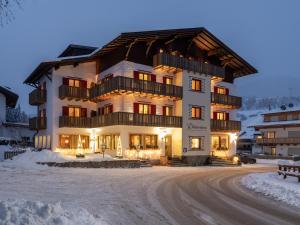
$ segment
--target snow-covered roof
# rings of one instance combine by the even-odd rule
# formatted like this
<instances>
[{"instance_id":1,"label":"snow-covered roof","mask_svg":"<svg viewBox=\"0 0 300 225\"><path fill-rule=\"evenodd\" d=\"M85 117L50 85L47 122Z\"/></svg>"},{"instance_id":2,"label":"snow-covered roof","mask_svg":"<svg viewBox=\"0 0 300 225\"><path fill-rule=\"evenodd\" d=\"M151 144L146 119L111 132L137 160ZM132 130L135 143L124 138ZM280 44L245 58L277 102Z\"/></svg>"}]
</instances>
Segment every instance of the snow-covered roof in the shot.
<instances>
[{"instance_id":1,"label":"snow-covered roof","mask_svg":"<svg viewBox=\"0 0 300 225\"><path fill-rule=\"evenodd\" d=\"M280 108L275 109L268 111L267 111L261 115L271 114L280 113L286 113L291 112L300 111L300 106L294 106L292 107L286 106L286 109L284 110Z\"/></svg>"},{"instance_id":2,"label":"snow-covered roof","mask_svg":"<svg viewBox=\"0 0 300 225\"><path fill-rule=\"evenodd\" d=\"M6 106L14 108L16 105L17 101L19 97L16 93L15 93L9 88L5 86L0 86L0 93L1 93L5 96L6 100Z\"/></svg>"}]
</instances>

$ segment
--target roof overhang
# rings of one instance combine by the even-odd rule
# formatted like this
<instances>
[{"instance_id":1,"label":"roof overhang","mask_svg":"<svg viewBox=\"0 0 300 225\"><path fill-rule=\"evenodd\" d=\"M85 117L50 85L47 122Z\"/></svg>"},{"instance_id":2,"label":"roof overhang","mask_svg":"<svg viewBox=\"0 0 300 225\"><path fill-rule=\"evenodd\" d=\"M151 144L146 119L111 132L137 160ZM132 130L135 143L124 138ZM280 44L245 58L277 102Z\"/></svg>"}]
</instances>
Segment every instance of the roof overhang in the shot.
<instances>
[{"instance_id":1,"label":"roof overhang","mask_svg":"<svg viewBox=\"0 0 300 225\"><path fill-rule=\"evenodd\" d=\"M0 93L1 93L5 96L6 100L6 106L13 108L15 107L19 97L17 94L8 89L4 87L0 86Z\"/></svg>"}]
</instances>

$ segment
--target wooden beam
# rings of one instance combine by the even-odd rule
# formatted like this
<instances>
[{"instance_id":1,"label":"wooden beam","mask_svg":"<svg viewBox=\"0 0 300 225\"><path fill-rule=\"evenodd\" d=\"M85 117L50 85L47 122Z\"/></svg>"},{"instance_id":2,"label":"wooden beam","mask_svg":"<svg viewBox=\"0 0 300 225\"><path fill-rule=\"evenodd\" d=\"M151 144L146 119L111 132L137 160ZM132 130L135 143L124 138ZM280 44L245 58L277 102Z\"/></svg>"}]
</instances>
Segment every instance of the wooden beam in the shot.
<instances>
[{"instance_id":1,"label":"wooden beam","mask_svg":"<svg viewBox=\"0 0 300 225\"><path fill-rule=\"evenodd\" d=\"M125 60L127 60L131 49L133 45L137 42L138 39L136 39L138 38L134 39L134 41L130 43L125 56Z\"/></svg>"},{"instance_id":2,"label":"wooden beam","mask_svg":"<svg viewBox=\"0 0 300 225\"><path fill-rule=\"evenodd\" d=\"M146 52L146 56L148 56L150 49L155 41L159 38L157 37L156 37L153 39L148 43L147 44L148 46Z\"/></svg>"},{"instance_id":3,"label":"wooden beam","mask_svg":"<svg viewBox=\"0 0 300 225\"><path fill-rule=\"evenodd\" d=\"M208 51L208 56L219 55L226 55L226 51L222 48L218 48Z\"/></svg>"}]
</instances>

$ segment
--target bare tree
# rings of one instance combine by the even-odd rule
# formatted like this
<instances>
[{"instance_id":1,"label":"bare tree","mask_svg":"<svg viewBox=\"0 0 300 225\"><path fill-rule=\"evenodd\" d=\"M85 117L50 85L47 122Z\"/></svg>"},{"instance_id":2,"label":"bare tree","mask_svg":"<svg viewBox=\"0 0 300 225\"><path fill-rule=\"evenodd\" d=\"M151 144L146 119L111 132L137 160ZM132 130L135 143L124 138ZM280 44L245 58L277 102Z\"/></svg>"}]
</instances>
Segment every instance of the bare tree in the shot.
<instances>
[{"instance_id":1,"label":"bare tree","mask_svg":"<svg viewBox=\"0 0 300 225\"><path fill-rule=\"evenodd\" d=\"M14 19L13 8L15 6L20 7L20 4L22 0L0 0L0 25L2 26L3 24L8 22Z\"/></svg>"}]
</instances>

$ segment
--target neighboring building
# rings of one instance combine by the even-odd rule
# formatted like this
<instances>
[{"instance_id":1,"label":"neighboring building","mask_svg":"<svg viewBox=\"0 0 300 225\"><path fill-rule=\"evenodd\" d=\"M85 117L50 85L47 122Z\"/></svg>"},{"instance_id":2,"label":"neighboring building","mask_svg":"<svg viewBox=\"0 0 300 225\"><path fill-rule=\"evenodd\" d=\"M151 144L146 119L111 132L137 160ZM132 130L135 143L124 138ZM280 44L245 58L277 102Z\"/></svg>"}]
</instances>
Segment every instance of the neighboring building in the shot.
<instances>
[{"instance_id":1,"label":"neighboring building","mask_svg":"<svg viewBox=\"0 0 300 225\"><path fill-rule=\"evenodd\" d=\"M14 108L16 105L18 99L18 95L13 92L8 88L6 87L0 86L0 144L4 144L7 142L12 141L16 143L17 142L22 142L27 143L32 142L33 136L34 136L34 132L29 129L29 123L12 122L8 122L6 119L7 115L6 114L7 110L5 110L9 107L10 108Z\"/></svg>"},{"instance_id":2,"label":"neighboring building","mask_svg":"<svg viewBox=\"0 0 300 225\"><path fill-rule=\"evenodd\" d=\"M256 135L256 143L253 149L253 153L261 153L269 155L288 156L300 155L300 107L293 107L292 105L289 107L284 106L279 110L275 110L265 113L261 115L261 122L253 125L253 126L257 132L260 132L260 135Z\"/></svg>"},{"instance_id":3,"label":"neighboring building","mask_svg":"<svg viewBox=\"0 0 300 225\"><path fill-rule=\"evenodd\" d=\"M230 157L236 153L236 140L241 124L236 119L236 109L241 108L241 98L237 97L234 79L258 72L254 68L208 31L204 28L168 30L123 33L103 47L98 49L83 46L71 45L55 60L41 63L24 82L37 88L29 95L30 104L38 106L38 116L30 120L30 127L38 132L35 138L35 145L39 148L47 148L69 154L75 154L78 150L86 152L96 152L105 149L109 154L132 158L137 157L153 159L179 157L189 163L204 163L211 154L223 157Z\"/></svg>"}]
</instances>

